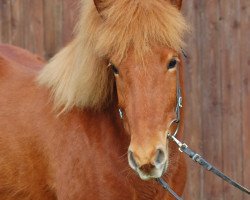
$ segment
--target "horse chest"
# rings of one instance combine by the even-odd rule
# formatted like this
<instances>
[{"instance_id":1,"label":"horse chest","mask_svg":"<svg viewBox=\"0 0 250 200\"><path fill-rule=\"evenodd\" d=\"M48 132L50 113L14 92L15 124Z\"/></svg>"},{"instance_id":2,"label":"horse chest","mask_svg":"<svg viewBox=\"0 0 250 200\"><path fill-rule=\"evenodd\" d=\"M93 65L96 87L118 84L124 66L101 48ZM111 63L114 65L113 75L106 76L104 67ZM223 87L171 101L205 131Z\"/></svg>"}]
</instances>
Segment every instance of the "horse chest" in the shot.
<instances>
[{"instance_id":1,"label":"horse chest","mask_svg":"<svg viewBox=\"0 0 250 200\"><path fill-rule=\"evenodd\" d=\"M93 171L89 173L89 169L79 169L79 171L76 171L63 181L63 178L60 178L61 182L60 187L60 191L58 194L58 199L65 200L63 199L72 200L121 200L125 200L129 199L134 200L154 200L161 199L165 196L165 191L153 182L144 182L140 180L136 177L132 177L135 175L128 174L124 176L123 175L119 175L120 171L109 171L105 169L103 172L100 168L98 169L90 169Z\"/></svg>"},{"instance_id":2,"label":"horse chest","mask_svg":"<svg viewBox=\"0 0 250 200\"><path fill-rule=\"evenodd\" d=\"M58 163L56 163L62 167L57 166L56 184L57 196L59 200L110 200L123 200L127 199L136 200L138 199L143 200L154 200L161 199L165 196L163 190L153 181L146 182L139 179L129 167L127 161L127 156L122 156L118 147L113 147L112 152L105 148L111 144L107 140L105 144L93 144L89 146L83 145L79 140L74 142L74 148L78 147L75 154L73 150L61 151L61 159L58 155ZM99 150L92 151L97 148L95 145L99 146Z\"/></svg>"}]
</instances>

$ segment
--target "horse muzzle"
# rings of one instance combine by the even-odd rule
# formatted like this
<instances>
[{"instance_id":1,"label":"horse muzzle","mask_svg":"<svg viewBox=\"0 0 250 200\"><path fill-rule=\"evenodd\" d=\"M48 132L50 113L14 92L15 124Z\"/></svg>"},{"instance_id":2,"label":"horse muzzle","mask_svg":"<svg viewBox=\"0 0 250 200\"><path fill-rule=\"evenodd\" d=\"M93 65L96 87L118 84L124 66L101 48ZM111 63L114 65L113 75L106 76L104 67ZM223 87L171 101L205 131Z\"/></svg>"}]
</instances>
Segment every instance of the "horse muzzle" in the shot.
<instances>
[{"instance_id":1,"label":"horse muzzle","mask_svg":"<svg viewBox=\"0 0 250 200\"><path fill-rule=\"evenodd\" d=\"M148 154L152 156L149 156L139 157L138 154L134 153L133 151L129 150L128 155L128 159L130 167L137 173L142 180L148 180L158 178L162 176L165 172L167 168L168 164L167 159L167 151L162 148L158 148L155 152L154 154Z\"/></svg>"}]
</instances>

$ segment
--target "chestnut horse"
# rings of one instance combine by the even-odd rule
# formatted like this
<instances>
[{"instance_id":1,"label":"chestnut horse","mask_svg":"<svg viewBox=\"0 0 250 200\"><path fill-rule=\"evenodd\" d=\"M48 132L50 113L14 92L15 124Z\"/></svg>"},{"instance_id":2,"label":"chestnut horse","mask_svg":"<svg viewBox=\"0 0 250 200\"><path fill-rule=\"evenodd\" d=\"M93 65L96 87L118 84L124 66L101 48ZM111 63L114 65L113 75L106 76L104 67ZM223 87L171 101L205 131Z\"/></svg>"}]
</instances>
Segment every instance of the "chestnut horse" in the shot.
<instances>
[{"instance_id":1,"label":"chestnut horse","mask_svg":"<svg viewBox=\"0 0 250 200\"><path fill-rule=\"evenodd\" d=\"M185 163L175 144L167 139L166 132L172 120L176 118L176 90L177 74L180 74L180 83L183 87L181 48L184 44L183 37L188 27L180 12L181 0L125 0L121 1L113 0L82 0L82 8L80 18L73 41L61 51L45 66L42 60L26 51L12 46L0 45L0 200L7 200L86 200L171 199L173 198L158 185L154 179L162 176L180 196L183 192L186 176L186 170ZM178 137L182 138L183 126L181 122ZM181 118L183 122L183 112Z\"/></svg>"}]
</instances>

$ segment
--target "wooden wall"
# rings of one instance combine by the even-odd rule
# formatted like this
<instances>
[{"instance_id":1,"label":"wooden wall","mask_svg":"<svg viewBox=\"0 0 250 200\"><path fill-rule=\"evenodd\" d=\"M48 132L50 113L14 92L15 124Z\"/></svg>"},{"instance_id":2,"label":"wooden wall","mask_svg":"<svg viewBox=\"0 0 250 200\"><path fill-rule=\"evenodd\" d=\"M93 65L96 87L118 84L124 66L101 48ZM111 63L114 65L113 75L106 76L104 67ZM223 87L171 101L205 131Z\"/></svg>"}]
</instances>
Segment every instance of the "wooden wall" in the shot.
<instances>
[{"instance_id":1,"label":"wooden wall","mask_svg":"<svg viewBox=\"0 0 250 200\"><path fill-rule=\"evenodd\" d=\"M184 14L193 27L193 32L192 36L187 37L187 50L190 58L187 62L185 73L186 98L187 102L186 107L186 127L185 135L187 143L192 147L199 151L206 158L232 178L245 185L250 187L250 149L249 151L250 140L250 42L249 38L250 34L250 0L220 0L216 1L208 0L191 0L184 2ZM249 199L240 192L219 179L208 172L206 172L190 162L189 162L189 181L186 190L187 199L218 200L238 200Z\"/></svg>"},{"instance_id":2,"label":"wooden wall","mask_svg":"<svg viewBox=\"0 0 250 200\"><path fill-rule=\"evenodd\" d=\"M78 0L0 0L0 42L13 44L22 47L47 58L49 58L55 54L60 48L70 41L75 22L77 21Z\"/></svg>"},{"instance_id":3,"label":"wooden wall","mask_svg":"<svg viewBox=\"0 0 250 200\"><path fill-rule=\"evenodd\" d=\"M193 33L187 36L187 45L186 50L189 56L186 62L185 71L186 109L185 142L191 147L199 152L216 166L234 179L250 188L250 70L250 0L190 0L184 2L183 12L193 29ZM55 54L58 50L70 40L72 31L77 17L77 0L0 0L0 42L13 44L25 48L42 56L48 58ZM209 173L204 171L198 165L189 160L188 180L185 193L185 200L245 200L249 199L240 192Z\"/></svg>"}]
</instances>

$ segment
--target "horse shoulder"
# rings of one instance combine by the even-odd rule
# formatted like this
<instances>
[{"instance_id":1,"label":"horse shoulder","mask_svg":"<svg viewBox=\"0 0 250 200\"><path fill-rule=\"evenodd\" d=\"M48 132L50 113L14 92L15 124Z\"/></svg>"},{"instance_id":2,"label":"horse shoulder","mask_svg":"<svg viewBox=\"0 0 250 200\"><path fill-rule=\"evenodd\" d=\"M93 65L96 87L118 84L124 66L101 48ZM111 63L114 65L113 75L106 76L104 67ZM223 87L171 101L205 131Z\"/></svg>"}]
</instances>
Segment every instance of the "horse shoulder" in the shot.
<instances>
[{"instance_id":1,"label":"horse shoulder","mask_svg":"<svg viewBox=\"0 0 250 200\"><path fill-rule=\"evenodd\" d=\"M55 194L50 183L51 182L49 162L43 146L41 144L41 140L36 132L36 122L39 121L39 111L44 103L46 98L46 91L40 90L35 81L38 70L44 63L36 56L26 51L16 47L5 45L0 45L0 133L0 199L10 200L15 199L46 199L51 200L56 199Z\"/></svg>"}]
</instances>

